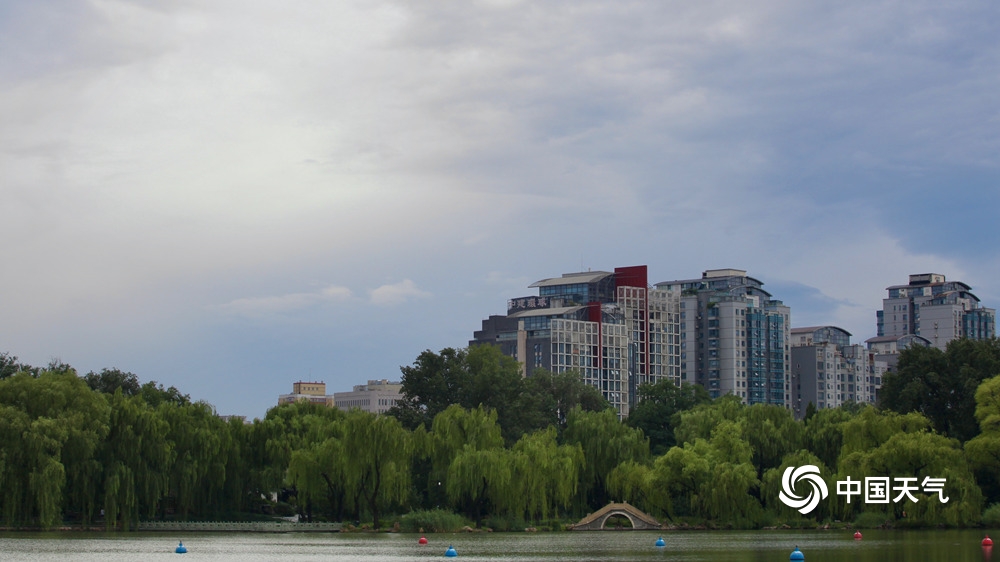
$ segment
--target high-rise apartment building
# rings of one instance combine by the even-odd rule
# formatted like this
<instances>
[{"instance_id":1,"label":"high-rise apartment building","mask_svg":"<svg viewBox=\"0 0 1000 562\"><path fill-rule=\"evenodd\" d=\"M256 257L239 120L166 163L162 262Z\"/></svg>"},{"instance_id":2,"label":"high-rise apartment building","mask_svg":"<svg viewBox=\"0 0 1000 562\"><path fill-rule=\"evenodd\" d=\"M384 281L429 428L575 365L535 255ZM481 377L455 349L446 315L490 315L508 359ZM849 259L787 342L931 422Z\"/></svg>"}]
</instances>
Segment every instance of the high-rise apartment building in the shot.
<instances>
[{"instance_id":1,"label":"high-rise apartment building","mask_svg":"<svg viewBox=\"0 0 1000 562\"><path fill-rule=\"evenodd\" d=\"M876 352L861 345L850 343L851 333L836 326L813 327L795 328L791 330L792 396L792 408L798 418L804 417L809 402L818 409L833 408L852 402L875 404L887 366L885 362L877 358Z\"/></svg>"},{"instance_id":2,"label":"high-rise apartment building","mask_svg":"<svg viewBox=\"0 0 1000 562\"><path fill-rule=\"evenodd\" d=\"M765 403L791 407L790 352L790 308L762 289L762 282L747 275L746 271L734 269L705 270L701 278L656 283L657 289L679 295L680 379L684 382L695 382L705 387L713 398L733 393L748 404Z\"/></svg>"},{"instance_id":3,"label":"high-rise apartment building","mask_svg":"<svg viewBox=\"0 0 1000 562\"><path fill-rule=\"evenodd\" d=\"M980 340L996 337L995 310L980 306L980 299L973 294L970 287L963 282L947 281L944 275L929 273L909 275L909 284L887 287L888 298L883 299L883 309L877 312L877 337L899 337L909 335L920 335L933 346L943 350L950 341L961 338Z\"/></svg>"},{"instance_id":4,"label":"high-rise apartment building","mask_svg":"<svg viewBox=\"0 0 1000 562\"><path fill-rule=\"evenodd\" d=\"M761 403L789 406L791 402L790 357L790 309L761 288L763 284L739 269L706 270L701 278L658 283L655 288L648 286L646 266L634 266L607 272L581 272L541 280L531 285L539 294L509 300L507 316L489 316L470 344L493 343L522 364L525 377L540 367L558 373L577 368L583 380L601 390L624 418L636 402L638 385L667 379L679 385L685 382L701 384L715 397L733 393L748 404Z\"/></svg>"},{"instance_id":5,"label":"high-rise apartment building","mask_svg":"<svg viewBox=\"0 0 1000 562\"><path fill-rule=\"evenodd\" d=\"M510 299L506 316L489 316L469 345L488 343L499 345L502 352L515 358L521 363L525 377L540 368L559 373L574 369L579 371L584 381L600 390L624 418L636 401L636 391L639 384L656 382L665 377L680 383L678 315L678 296L668 291L654 290L648 284L646 266L616 268L614 272L593 271L565 274L560 277L540 280L529 287L538 289L538 295Z\"/></svg>"}]
</instances>

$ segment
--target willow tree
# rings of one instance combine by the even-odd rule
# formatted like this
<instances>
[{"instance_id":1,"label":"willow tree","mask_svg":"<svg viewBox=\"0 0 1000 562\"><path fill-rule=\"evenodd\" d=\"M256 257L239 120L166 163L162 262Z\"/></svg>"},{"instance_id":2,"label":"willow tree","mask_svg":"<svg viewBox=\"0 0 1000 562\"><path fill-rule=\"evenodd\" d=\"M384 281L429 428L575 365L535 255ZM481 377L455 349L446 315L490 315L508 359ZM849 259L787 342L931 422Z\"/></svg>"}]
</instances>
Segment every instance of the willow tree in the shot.
<instances>
[{"instance_id":1,"label":"willow tree","mask_svg":"<svg viewBox=\"0 0 1000 562\"><path fill-rule=\"evenodd\" d=\"M717 424L709 439L695 438L693 442L686 442L683 447L675 447L654 463L654 484L665 486L670 492L670 503L666 507L673 513L695 516L743 527L752 526L761 516L761 506L755 496L760 484L752 460L752 449L743 436L743 421L726 420Z\"/></svg>"},{"instance_id":2,"label":"willow tree","mask_svg":"<svg viewBox=\"0 0 1000 562\"><path fill-rule=\"evenodd\" d=\"M537 520L548 518L550 513L557 514L559 510L568 508L577 491L579 479L584 463L583 448L578 444L557 444L557 428L551 427L522 437L510 451L512 477L505 503L514 514Z\"/></svg>"},{"instance_id":3,"label":"willow tree","mask_svg":"<svg viewBox=\"0 0 1000 562\"><path fill-rule=\"evenodd\" d=\"M578 407L569 413L563 439L568 444L577 444L581 446L585 461L580 480L579 494L591 510L598 509L608 503L609 499L605 478L616 466L627 461L646 462L649 458L649 442L640 430L629 427L619 421L615 410L605 410L598 412L586 412Z\"/></svg>"},{"instance_id":4,"label":"willow tree","mask_svg":"<svg viewBox=\"0 0 1000 562\"><path fill-rule=\"evenodd\" d=\"M697 439L710 439L713 432L720 423L727 420L734 421L741 418L746 408L739 397L732 395L725 395L709 403L704 403L682 412L678 415L678 422L675 427L675 438L678 445L691 442L692 443Z\"/></svg>"},{"instance_id":5,"label":"willow tree","mask_svg":"<svg viewBox=\"0 0 1000 562\"><path fill-rule=\"evenodd\" d=\"M440 494L441 482L447 482L449 468L457 455L467 448L474 450L491 450L503 448L504 442L500 427L497 423L497 414L495 410L489 410L482 406L468 410L456 404L449 407L434 417L432 428L427 436L429 445L426 452L431 459L431 468L427 485L430 495Z\"/></svg>"},{"instance_id":6,"label":"willow tree","mask_svg":"<svg viewBox=\"0 0 1000 562\"><path fill-rule=\"evenodd\" d=\"M159 500L167 493L168 473L172 447L167 440L168 428L167 422L139 396L126 397L119 388L109 398L111 409L108 437L102 442L97 455L103 468L101 481L104 497L103 506L106 524L110 529L119 523L125 532L143 517L150 518L154 516Z\"/></svg>"},{"instance_id":7,"label":"willow tree","mask_svg":"<svg viewBox=\"0 0 1000 562\"><path fill-rule=\"evenodd\" d=\"M803 521L808 518L817 521L821 521L828 518L832 513L833 496L836 489L835 475L815 454L803 449L798 451L787 454L780 465L765 471L761 483L761 494L762 502L769 512L780 516L783 521ZM782 480L786 469L792 467L800 467L807 465L815 465L819 470L819 477L826 484L830 500L820 501L814 509L807 514L803 514L796 509L788 506L780 500L780 495L783 490L783 484ZM808 480L803 480L793 487L797 497L804 498L812 489L812 484Z\"/></svg>"},{"instance_id":8,"label":"willow tree","mask_svg":"<svg viewBox=\"0 0 1000 562\"><path fill-rule=\"evenodd\" d=\"M836 470L844 440L844 425L855 416L855 412L842 408L826 408L818 411L805 421L804 448L815 454L822 462L832 470Z\"/></svg>"},{"instance_id":9,"label":"willow tree","mask_svg":"<svg viewBox=\"0 0 1000 562\"><path fill-rule=\"evenodd\" d=\"M211 406L202 402L180 405L164 402L156 409L169 425L168 439L172 447L172 456L169 474L170 493L175 501L178 514L185 520L192 512L205 515L210 511L219 512L221 507L218 501L224 485L228 455L229 436L225 422L216 416Z\"/></svg>"},{"instance_id":10,"label":"willow tree","mask_svg":"<svg viewBox=\"0 0 1000 562\"><path fill-rule=\"evenodd\" d=\"M794 419L791 410L776 405L760 403L743 408L740 419L744 420L743 436L751 447L754 465L757 471L758 477L762 477L765 471L779 466L786 455L802 449L805 441L805 426Z\"/></svg>"},{"instance_id":11,"label":"willow tree","mask_svg":"<svg viewBox=\"0 0 1000 562\"><path fill-rule=\"evenodd\" d=\"M49 527L61 519L63 507L68 505L76 511L92 513L100 467L93 459L95 450L108 431L109 406L100 395L91 391L72 369L59 366L59 370L42 372L37 377L23 371L0 382L0 436L3 454L2 465L3 510L9 521L34 518L42 527Z\"/></svg>"},{"instance_id":12,"label":"willow tree","mask_svg":"<svg viewBox=\"0 0 1000 562\"><path fill-rule=\"evenodd\" d=\"M260 470L253 476L258 480L250 485L259 489L260 493L269 494L282 488L286 483L286 474L294 451L305 449L318 440L326 439L323 433L333 422L343 421L346 417L345 413L335 408L330 408L324 405L303 401L290 404L279 405L268 410L264 419L254 423L247 438L245 456Z\"/></svg>"},{"instance_id":13,"label":"willow tree","mask_svg":"<svg viewBox=\"0 0 1000 562\"><path fill-rule=\"evenodd\" d=\"M860 510L884 514L887 520L899 520L902 524L928 526L963 526L978 523L982 506L982 494L977 485L958 441L927 431L896 433L878 447L867 451L855 451L842 459L837 477L838 482L852 476L856 479L863 477L881 477L890 479L893 502L885 504L862 503L855 501L848 507L846 503L840 504L841 519L850 519ZM927 478L944 478L944 487L940 495L931 487L924 485ZM899 478L911 478L907 485L913 489L908 494L900 495L896 487L902 485Z\"/></svg>"},{"instance_id":14,"label":"willow tree","mask_svg":"<svg viewBox=\"0 0 1000 562\"><path fill-rule=\"evenodd\" d=\"M503 505L511 496L511 463L509 451L503 448L477 449L471 446L467 446L458 452L449 467L445 487L449 499L454 505L463 507L467 516L475 521L477 528L481 526L484 513L490 508Z\"/></svg>"},{"instance_id":15,"label":"willow tree","mask_svg":"<svg viewBox=\"0 0 1000 562\"><path fill-rule=\"evenodd\" d=\"M407 500L410 489L410 478L409 465L413 448L409 433L396 418L384 415L377 415L357 410L353 410L347 414L345 424L344 453L349 460L344 482L355 489L366 502L376 530L380 525L379 516L383 505Z\"/></svg>"},{"instance_id":16,"label":"willow tree","mask_svg":"<svg viewBox=\"0 0 1000 562\"><path fill-rule=\"evenodd\" d=\"M653 471L651 466L633 461L626 461L615 468L607 477L607 484L609 492L612 496L628 503L648 513L662 514L660 506L664 505L664 497L656 498L662 489L653 485Z\"/></svg>"},{"instance_id":17,"label":"willow tree","mask_svg":"<svg viewBox=\"0 0 1000 562\"><path fill-rule=\"evenodd\" d=\"M346 481L350 460L345 451L345 436L346 430L344 421L329 421L318 428L310 443L292 452L288 468L287 482L296 489L300 506L304 505L311 517L311 506L321 500L327 505L330 517L335 520L342 520L347 496Z\"/></svg>"},{"instance_id":18,"label":"willow tree","mask_svg":"<svg viewBox=\"0 0 1000 562\"><path fill-rule=\"evenodd\" d=\"M1000 502L1000 375L984 381L976 391L976 407L975 416L980 425L981 433L974 438L965 443L964 447L968 461L988 503Z\"/></svg>"}]
</instances>

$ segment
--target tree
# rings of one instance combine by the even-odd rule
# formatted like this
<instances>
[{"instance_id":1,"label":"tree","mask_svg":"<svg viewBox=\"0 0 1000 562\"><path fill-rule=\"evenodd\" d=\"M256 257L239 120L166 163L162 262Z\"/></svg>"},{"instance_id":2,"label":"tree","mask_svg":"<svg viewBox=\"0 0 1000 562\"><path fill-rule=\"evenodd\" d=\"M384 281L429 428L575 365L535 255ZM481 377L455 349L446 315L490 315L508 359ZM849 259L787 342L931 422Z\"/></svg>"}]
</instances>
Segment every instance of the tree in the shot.
<instances>
[{"instance_id":1,"label":"tree","mask_svg":"<svg viewBox=\"0 0 1000 562\"><path fill-rule=\"evenodd\" d=\"M330 518L334 520L342 520L348 497L346 483L350 459L346 453L346 422L342 419L325 419L314 416L317 425L313 426L313 432L302 446L292 452L288 467L287 482L296 489L299 506L304 506L311 519L311 506L321 499L327 504Z\"/></svg>"},{"instance_id":2,"label":"tree","mask_svg":"<svg viewBox=\"0 0 1000 562\"><path fill-rule=\"evenodd\" d=\"M679 420L679 413L690 409L698 405L710 403L711 399L707 391L703 386L687 383L678 386L668 379L664 379L654 384L643 384L638 387L640 401L630 412L627 422L629 426L639 429L650 439L652 455L662 455L676 444L674 433L675 427Z\"/></svg>"},{"instance_id":3,"label":"tree","mask_svg":"<svg viewBox=\"0 0 1000 562\"><path fill-rule=\"evenodd\" d=\"M422 352L411 366L401 367L402 377L401 399L389 410L389 414L399 420L407 429L414 430L420 425L430 426L435 416L452 404L463 404L462 396L469 379L465 351L447 348L437 354L429 350Z\"/></svg>"},{"instance_id":4,"label":"tree","mask_svg":"<svg viewBox=\"0 0 1000 562\"><path fill-rule=\"evenodd\" d=\"M138 396L126 396L119 387L108 399L110 407L109 433L98 449L96 456L100 461L103 471L101 478L104 499L103 503L106 525L110 529L119 523L123 531L128 531L132 525L137 525L141 517L150 518L154 516L159 501L167 491L172 445L167 441L168 423L151 407Z\"/></svg>"},{"instance_id":5,"label":"tree","mask_svg":"<svg viewBox=\"0 0 1000 562\"><path fill-rule=\"evenodd\" d=\"M515 444L511 451L513 475L505 501L507 506L518 506L511 513L537 519L547 519L550 513L558 513L559 509L568 507L576 493L580 475L584 462L584 454L580 445L558 444L556 427L549 428L525 435Z\"/></svg>"},{"instance_id":6,"label":"tree","mask_svg":"<svg viewBox=\"0 0 1000 562\"><path fill-rule=\"evenodd\" d=\"M64 505L81 512L92 512L100 466L93 459L95 449L108 432L109 407L103 397L91 391L72 369L61 369L55 372L45 370L36 377L25 370L0 382L0 484L0 502L6 520L10 523L32 519L43 527L50 527L60 520Z\"/></svg>"},{"instance_id":7,"label":"tree","mask_svg":"<svg viewBox=\"0 0 1000 562\"><path fill-rule=\"evenodd\" d=\"M606 479L608 490L612 496L630 504L648 513L659 511L660 506L665 505L668 498L659 497L664 489L653 484L653 470L651 466L633 461L626 461L613 469Z\"/></svg>"},{"instance_id":8,"label":"tree","mask_svg":"<svg viewBox=\"0 0 1000 562\"><path fill-rule=\"evenodd\" d=\"M6 379L21 371L28 371L37 373L37 370L27 365L24 365L18 362L18 358L9 354L9 352L0 353L0 380Z\"/></svg>"},{"instance_id":9,"label":"tree","mask_svg":"<svg viewBox=\"0 0 1000 562\"><path fill-rule=\"evenodd\" d=\"M1000 374L1000 340L994 338L983 341L962 339L949 342L945 351L929 347L910 347L900 353L899 364L896 372L886 374L880 396L880 406L901 413L915 411L924 414L937 432L965 442L979 434L979 426L974 416L976 389L983 380Z\"/></svg>"},{"instance_id":10,"label":"tree","mask_svg":"<svg viewBox=\"0 0 1000 562\"><path fill-rule=\"evenodd\" d=\"M535 369L530 377L525 380L525 387L521 402L523 412L533 411L536 415L536 420L531 426L531 430L544 429L551 425L561 429L565 429L567 414L578 406L585 411L600 411L611 407L599 389L584 382L580 372L573 368L560 373L552 373L543 369ZM533 404L529 399L533 397L537 399Z\"/></svg>"},{"instance_id":11,"label":"tree","mask_svg":"<svg viewBox=\"0 0 1000 562\"><path fill-rule=\"evenodd\" d=\"M356 490L365 499L373 521L374 528L378 529L380 524L379 516L383 504L404 501L409 493L409 466L412 444L407 431L395 417L372 414L358 410L353 410L346 415L344 452L349 460L345 483Z\"/></svg>"},{"instance_id":12,"label":"tree","mask_svg":"<svg viewBox=\"0 0 1000 562\"><path fill-rule=\"evenodd\" d=\"M229 436L225 422L216 416L211 406L203 402L179 405L169 402L161 402L157 408L158 414L167 422L169 429L167 436L172 448L172 456L169 473L169 493L175 500L178 514L183 520L195 513L207 514L210 510L217 516L220 509L219 497L224 486L229 449Z\"/></svg>"},{"instance_id":13,"label":"tree","mask_svg":"<svg viewBox=\"0 0 1000 562\"><path fill-rule=\"evenodd\" d=\"M609 498L605 477L616 467L627 460L644 463L649 460L649 441L640 430L631 428L620 422L615 411L610 409L597 412L586 412L577 407L568 414L567 426L563 436L564 442L571 445L577 444L581 446L585 461L579 491L580 496L591 509L598 509L608 503Z\"/></svg>"},{"instance_id":14,"label":"tree","mask_svg":"<svg viewBox=\"0 0 1000 562\"><path fill-rule=\"evenodd\" d=\"M965 526L979 522L982 505L982 493L976 485L958 441L927 431L897 432L875 449L850 452L841 461L837 477L838 482L854 475L855 481L863 477L889 477L896 487L898 478L913 478L912 485L919 488L925 478L945 478L944 496L948 498L947 504L940 500L935 493L920 489L910 492L916 501L906 497L888 504L872 504L855 502L839 504L837 516L845 521L853 518L855 510L883 513L888 520L901 520L905 524L913 526Z\"/></svg>"},{"instance_id":15,"label":"tree","mask_svg":"<svg viewBox=\"0 0 1000 562\"><path fill-rule=\"evenodd\" d=\"M162 384L159 384L155 381L149 381L141 386L139 393L145 401L153 407L157 407L161 404L166 403L181 406L190 404L191 400L189 395L183 394L175 387L164 388Z\"/></svg>"},{"instance_id":16,"label":"tree","mask_svg":"<svg viewBox=\"0 0 1000 562\"><path fill-rule=\"evenodd\" d=\"M496 411L499 425L507 443L513 443L530 429L519 422L521 411L519 400L524 388L524 382L519 365L516 360L503 354L498 346L490 345L471 346L466 353L466 362L469 369L465 387L461 389L459 403L466 408L484 407Z\"/></svg>"},{"instance_id":17,"label":"tree","mask_svg":"<svg viewBox=\"0 0 1000 562\"><path fill-rule=\"evenodd\" d=\"M429 478L425 484L429 496L433 496L439 503L442 499L441 482L447 482L452 463L458 455L470 449L474 451L497 450L503 448L504 442L500 427L497 423L497 415L495 410L488 410L482 406L469 410L455 404L435 416L431 431L428 436L428 454L431 464ZM459 506L468 512L472 512L470 506ZM461 495L451 494L452 500Z\"/></svg>"},{"instance_id":18,"label":"tree","mask_svg":"<svg viewBox=\"0 0 1000 562\"><path fill-rule=\"evenodd\" d=\"M124 372L118 369L110 369L104 368L99 374L92 371L83 377L86 383L92 390L106 394L114 394L116 390L120 389L125 396L135 396L140 394L141 388L136 375L130 372Z\"/></svg>"},{"instance_id":19,"label":"tree","mask_svg":"<svg viewBox=\"0 0 1000 562\"><path fill-rule=\"evenodd\" d=\"M761 506L757 499L760 482L753 465L751 447L742 437L744 432L743 421L723 420L715 426L709 439L698 437L684 443L683 447L675 447L654 462L653 484L669 492L667 498L662 500L661 508L670 515L688 515L726 522L742 527L753 526L761 517Z\"/></svg>"},{"instance_id":20,"label":"tree","mask_svg":"<svg viewBox=\"0 0 1000 562\"><path fill-rule=\"evenodd\" d=\"M975 416L980 425L981 431L979 435L964 444L966 455L977 482L982 490L987 502L992 504L1000 501L1000 375L983 381L975 393L976 405Z\"/></svg>"}]
</instances>

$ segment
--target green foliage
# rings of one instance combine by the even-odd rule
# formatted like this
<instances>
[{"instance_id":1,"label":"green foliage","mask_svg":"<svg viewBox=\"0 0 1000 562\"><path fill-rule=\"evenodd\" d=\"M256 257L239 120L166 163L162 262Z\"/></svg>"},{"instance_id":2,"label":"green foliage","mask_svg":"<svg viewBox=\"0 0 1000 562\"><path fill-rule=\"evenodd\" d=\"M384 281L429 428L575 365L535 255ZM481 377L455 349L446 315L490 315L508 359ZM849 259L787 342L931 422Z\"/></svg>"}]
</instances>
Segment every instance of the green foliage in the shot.
<instances>
[{"instance_id":1,"label":"green foliage","mask_svg":"<svg viewBox=\"0 0 1000 562\"><path fill-rule=\"evenodd\" d=\"M975 416L975 393L981 382L988 378L1000 375L1000 340L977 341L966 339L955 340L949 343L945 351L934 348L911 347L901 352L897 371L884 376L880 398L880 406L900 413L919 412L927 417L936 431L964 442L976 436L980 429Z\"/></svg>"},{"instance_id":2,"label":"green foliage","mask_svg":"<svg viewBox=\"0 0 1000 562\"><path fill-rule=\"evenodd\" d=\"M638 389L640 401L630 412L627 421L628 425L641 430L650 440L651 452L655 455L661 455L676 444L674 435L675 427L679 421L679 414L701 404L706 404L711 401L708 392L700 385L685 383L679 387L668 379L663 379L655 384L641 384Z\"/></svg>"},{"instance_id":3,"label":"green foliage","mask_svg":"<svg viewBox=\"0 0 1000 562\"><path fill-rule=\"evenodd\" d=\"M567 508L577 491L577 486L584 463L584 452L579 444L557 444L555 427L524 436L516 443L511 452L512 478L504 504L509 512L521 514L536 521L548 518L550 514L558 515L559 510Z\"/></svg>"},{"instance_id":4,"label":"green foliage","mask_svg":"<svg viewBox=\"0 0 1000 562\"><path fill-rule=\"evenodd\" d=\"M989 503L1000 501L1000 375L984 381L976 391L976 408L975 415L983 433L965 443L965 452L978 483Z\"/></svg>"},{"instance_id":5,"label":"green foliage","mask_svg":"<svg viewBox=\"0 0 1000 562\"><path fill-rule=\"evenodd\" d=\"M140 385L133 374L109 369L79 377L70 366L55 361L46 369L23 368L9 355L0 356L0 414L0 516L4 524L50 527L68 519L89 525L103 512L107 528L128 530L149 518L212 519L236 516L250 518L292 509L302 516L371 521L377 527L382 513L403 513L415 507L446 506L467 514L467 519L446 510L418 510L402 520L407 529L456 530L470 520L504 531L560 525L558 519L574 520L613 501L627 501L656 516L717 526L750 528L781 523L803 528L825 520L857 521L859 525L966 526L999 519L1000 508L981 509L1000 500L1000 378L986 377L965 395L975 397L975 408L968 408L981 433L964 443L936 431L939 422L918 411L899 412L862 406L815 411L806 422L796 422L787 409L764 405L745 406L733 396L704 403L699 390L659 384L642 389L649 407L637 406L627 424L572 372L521 380L515 365L490 345L469 350L423 355L413 367L426 391L441 383L446 395L421 398L409 413L422 420L411 430L396 417L341 411L310 403L282 405L250 424L221 420L210 406L153 382ZM845 477L946 478L947 504L921 489L893 504L847 503L833 492ZM832 494L806 517L777 501L785 468L817 464ZM990 364L990 350L972 346L953 350L971 382ZM658 435L662 454L650 455L650 441L639 427ZM649 411L670 418L657 422Z\"/></svg>"},{"instance_id":6,"label":"green foliage","mask_svg":"<svg viewBox=\"0 0 1000 562\"><path fill-rule=\"evenodd\" d=\"M663 504L664 499L659 488L653 484L653 471L650 466L632 461L625 461L613 469L607 476L607 487L611 496L628 503L647 513L658 511L657 507Z\"/></svg>"},{"instance_id":7,"label":"green foliage","mask_svg":"<svg viewBox=\"0 0 1000 562\"><path fill-rule=\"evenodd\" d=\"M460 515L444 509L435 509L433 510L425 510L413 511L403 516L400 520L400 528L403 532L412 533L448 533L460 531L470 523Z\"/></svg>"},{"instance_id":8,"label":"green foliage","mask_svg":"<svg viewBox=\"0 0 1000 562\"><path fill-rule=\"evenodd\" d=\"M343 454L349 459L345 476L345 485L358 492L366 502L375 527L379 526L379 515L384 506L404 501L409 494L410 476L409 467L413 449L410 434L397 419L389 416L381 416L352 409L346 416Z\"/></svg>"},{"instance_id":9,"label":"green foliage","mask_svg":"<svg viewBox=\"0 0 1000 562\"><path fill-rule=\"evenodd\" d=\"M520 365L513 359L502 354L497 346L477 345L464 350L444 349L438 355L428 350L420 354L412 366L402 368L402 399L388 412L412 430L420 426L430 427L437 415L455 404L469 411L479 407L496 412L498 423L507 446L515 443L521 436L552 425L563 428L568 412L577 407L587 411L608 409L608 404L598 390L584 383L577 371L554 374L541 370L529 379L522 378Z\"/></svg>"},{"instance_id":10,"label":"green foliage","mask_svg":"<svg viewBox=\"0 0 1000 562\"><path fill-rule=\"evenodd\" d=\"M1000 527L1000 503L993 503L983 513L981 522L983 526L990 528L995 528Z\"/></svg>"},{"instance_id":11,"label":"green foliage","mask_svg":"<svg viewBox=\"0 0 1000 562\"><path fill-rule=\"evenodd\" d=\"M756 497L760 484L753 464L751 447L742 437L743 421L722 420L712 431L710 439L697 438L671 450L654 462L653 486L662 486L669 494L667 501L658 506L671 517L694 517L727 522L738 527L752 527L762 519L763 511Z\"/></svg>"},{"instance_id":12,"label":"green foliage","mask_svg":"<svg viewBox=\"0 0 1000 562\"><path fill-rule=\"evenodd\" d=\"M82 378L91 389L106 394L113 394L119 390L126 396L135 396L140 394L141 388L138 378L135 374L128 372L124 372L118 369L109 369L105 368L99 373L90 372Z\"/></svg>"},{"instance_id":13,"label":"green foliage","mask_svg":"<svg viewBox=\"0 0 1000 562\"><path fill-rule=\"evenodd\" d=\"M808 520L814 522L828 519L831 513L829 501L820 501L815 510L804 516L797 510L787 506L778 498L782 488L782 478L786 469L790 467L798 467L806 465L813 465L819 467L821 475L825 475L824 480L829 491L836 491L833 473L817 456L803 449L786 455L779 466L768 469L762 477L761 490L761 496L765 508L783 521L793 526L800 524ZM796 490L801 498L807 493L802 490Z\"/></svg>"},{"instance_id":14,"label":"green foliage","mask_svg":"<svg viewBox=\"0 0 1000 562\"><path fill-rule=\"evenodd\" d=\"M566 444L581 446L584 457L584 461L579 490L579 494L586 504L596 509L608 503L609 499L605 477L618 465L627 461L646 462L649 458L649 442L640 430L631 428L620 422L612 409L599 412L586 412L578 407L570 412L567 418L567 425L563 438Z\"/></svg>"},{"instance_id":15,"label":"green foliage","mask_svg":"<svg viewBox=\"0 0 1000 562\"><path fill-rule=\"evenodd\" d=\"M984 380L976 390L975 397L976 406L975 411L975 416L980 426L981 431L985 433L990 432L1000 432L1000 375Z\"/></svg>"},{"instance_id":16,"label":"green foliage","mask_svg":"<svg viewBox=\"0 0 1000 562\"><path fill-rule=\"evenodd\" d=\"M893 520L888 518L885 514L880 512L869 511L860 513L853 521L853 527L856 529L870 529L887 527L892 525Z\"/></svg>"}]
</instances>

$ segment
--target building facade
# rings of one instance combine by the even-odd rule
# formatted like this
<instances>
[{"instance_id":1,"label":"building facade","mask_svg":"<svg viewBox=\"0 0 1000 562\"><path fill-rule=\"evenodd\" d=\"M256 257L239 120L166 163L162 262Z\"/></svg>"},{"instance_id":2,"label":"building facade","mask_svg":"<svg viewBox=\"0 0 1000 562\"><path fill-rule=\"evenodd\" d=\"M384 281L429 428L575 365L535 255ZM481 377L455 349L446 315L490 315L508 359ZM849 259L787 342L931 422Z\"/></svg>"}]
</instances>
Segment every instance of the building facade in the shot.
<instances>
[{"instance_id":1,"label":"building facade","mask_svg":"<svg viewBox=\"0 0 1000 562\"><path fill-rule=\"evenodd\" d=\"M833 408L852 402L873 404L877 401L878 395L887 366L885 361L878 359L874 351L860 344L850 344L851 333L836 326L795 328L791 330L792 395L792 408L798 418L802 418L810 402L818 409Z\"/></svg>"},{"instance_id":2,"label":"building facade","mask_svg":"<svg viewBox=\"0 0 1000 562\"><path fill-rule=\"evenodd\" d=\"M489 316L470 344L492 343L521 363L525 377L540 368L558 373L578 369L584 381L598 388L624 418L636 403L639 385L667 379L678 385L687 382L703 385L713 397L734 394L748 404L765 403L791 407L790 336L790 309L761 288L763 284L742 270L726 269L704 271L702 278L648 284L646 265L605 271L573 273L532 283L540 294L509 300L507 316Z\"/></svg>"},{"instance_id":3,"label":"building facade","mask_svg":"<svg viewBox=\"0 0 1000 562\"><path fill-rule=\"evenodd\" d=\"M326 384L323 382L310 382L298 381L293 384L293 390L291 394L279 395L278 405L306 401L329 406L333 406L333 397L326 394Z\"/></svg>"},{"instance_id":4,"label":"building facade","mask_svg":"<svg viewBox=\"0 0 1000 562\"><path fill-rule=\"evenodd\" d=\"M346 411L357 409L375 414L384 414L402 398L401 390L402 386L401 382L392 382L386 379L369 380L367 384L353 386L353 390L349 392L338 392L333 394L333 405L341 410Z\"/></svg>"},{"instance_id":5,"label":"building facade","mask_svg":"<svg viewBox=\"0 0 1000 562\"><path fill-rule=\"evenodd\" d=\"M647 269L645 265L617 268L612 272L603 271L571 273L538 281L528 288L538 288L538 295L510 299L506 316L490 316L474 335L469 345L488 343L498 345L502 352L519 360L523 376L530 376L537 368L556 373L577 370L585 382L599 389L624 418L636 401L638 385L668 378L679 384L680 374L678 316L678 296L668 291L654 290L648 284Z\"/></svg>"},{"instance_id":6,"label":"building facade","mask_svg":"<svg viewBox=\"0 0 1000 562\"><path fill-rule=\"evenodd\" d=\"M733 393L748 404L763 403L791 407L790 338L790 309L761 288L763 283L747 275L747 271L734 269L705 270L701 278L656 283L657 289L679 295L679 313L680 381L701 384L713 398Z\"/></svg>"},{"instance_id":7,"label":"building facade","mask_svg":"<svg viewBox=\"0 0 1000 562\"><path fill-rule=\"evenodd\" d=\"M973 294L970 287L963 282L947 281L945 275L929 273L910 275L908 284L888 287L888 298L883 299L883 309L877 312L877 337L899 337L909 335L921 336L936 348L944 350L949 342L961 338L983 340L995 337L995 309L981 307L980 299Z\"/></svg>"}]
</instances>

